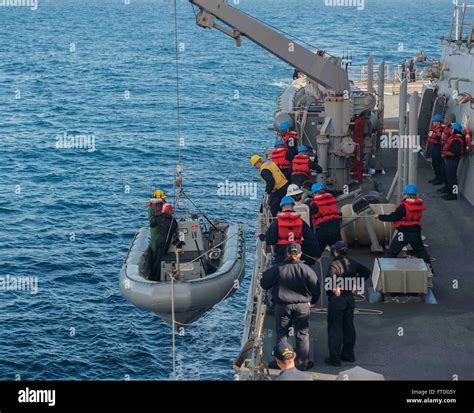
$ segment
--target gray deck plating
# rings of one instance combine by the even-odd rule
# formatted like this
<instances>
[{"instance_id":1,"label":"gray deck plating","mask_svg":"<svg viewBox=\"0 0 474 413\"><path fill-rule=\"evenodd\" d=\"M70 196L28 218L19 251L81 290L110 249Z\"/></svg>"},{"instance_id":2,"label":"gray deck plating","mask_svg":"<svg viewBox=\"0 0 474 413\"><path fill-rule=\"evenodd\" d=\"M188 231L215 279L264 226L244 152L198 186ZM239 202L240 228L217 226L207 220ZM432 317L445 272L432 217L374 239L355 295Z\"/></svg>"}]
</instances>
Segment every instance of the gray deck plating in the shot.
<instances>
[{"instance_id":1,"label":"gray deck plating","mask_svg":"<svg viewBox=\"0 0 474 413\"><path fill-rule=\"evenodd\" d=\"M427 183L432 176L430 163L420 158L419 163L418 187L428 209L424 216L424 233L429 252L436 260L433 264L435 269L434 290L439 305L409 304L383 304L371 305L368 300L357 304L358 308L382 310L384 315L355 315L357 333L356 356L358 361L354 364L384 375L387 380L474 380L474 253L472 249L474 238L474 208L464 199L457 202L442 200L435 187ZM313 313L310 320L311 354L315 364L313 370L322 373L335 374L354 365L346 362L339 368L326 366L323 361L327 353L326 314ZM394 173L396 151L385 150L384 157L387 175L377 176L376 181L380 183L380 190L387 191ZM273 316L268 315L265 324L265 354L268 362L271 358L271 350L275 337ZM356 252L351 255L372 269L374 257L367 253ZM323 259L323 268L327 269L329 257ZM403 328L403 336L399 335L399 327Z\"/></svg>"}]
</instances>

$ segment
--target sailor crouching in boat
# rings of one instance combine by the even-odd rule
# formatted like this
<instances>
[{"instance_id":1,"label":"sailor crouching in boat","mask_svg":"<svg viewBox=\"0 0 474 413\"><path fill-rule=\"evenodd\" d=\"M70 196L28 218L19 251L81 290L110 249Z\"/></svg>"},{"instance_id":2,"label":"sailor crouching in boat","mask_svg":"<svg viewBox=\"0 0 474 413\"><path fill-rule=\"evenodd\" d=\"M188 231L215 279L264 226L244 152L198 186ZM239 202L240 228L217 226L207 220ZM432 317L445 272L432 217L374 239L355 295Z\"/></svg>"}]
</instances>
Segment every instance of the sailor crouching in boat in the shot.
<instances>
[{"instance_id":1,"label":"sailor crouching in boat","mask_svg":"<svg viewBox=\"0 0 474 413\"><path fill-rule=\"evenodd\" d=\"M275 246L275 264L286 259L286 250L288 245L294 243L300 244L305 255L305 262L309 265L313 265L315 259L319 259L321 255L318 242L310 227L294 209L295 205L295 200L289 196L285 196L282 200L280 204L282 212L277 215L277 219L272 223L265 234L257 234L261 241L266 241L266 245Z\"/></svg>"},{"instance_id":2,"label":"sailor crouching in boat","mask_svg":"<svg viewBox=\"0 0 474 413\"><path fill-rule=\"evenodd\" d=\"M265 191L269 196L269 206L272 216L275 217L278 213L280 202L286 194L289 183L288 181L276 164L270 161L264 162L259 155L253 155L251 158L251 164L260 171L260 176L262 181L266 186Z\"/></svg>"},{"instance_id":3,"label":"sailor crouching in boat","mask_svg":"<svg viewBox=\"0 0 474 413\"><path fill-rule=\"evenodd\" d=\"M304 371L310 369L314 364L309 358L309 319L311 306L316 304L321 292L316 273L307 265L300 260L302 255L301 246L297 243L292 243L287 248L287 260L283 263L274 265L263 273L260 283L264 290L271 290L272 299L275 304L275 317L277 337L277 344L281 342L287 342L290 327L293 327L296 340L297 368Z\"/></svg>"},{"instance_id":4,"label":"sailor crouching in boat","mask_svg":"<svg viewBox=\"0 0 474 413\"><path fill-rule=\"evenodd\" d=\"M155 251L153 255L153 261L151 273L149 279L153 281L161 281L161 262L164 256L167 252L174 237L178 226L178 224L174 216L174 210L172 204L164 204L160 215L155 219L156 225L154 228L156 230Z\"/></svg>"}]
</instances>

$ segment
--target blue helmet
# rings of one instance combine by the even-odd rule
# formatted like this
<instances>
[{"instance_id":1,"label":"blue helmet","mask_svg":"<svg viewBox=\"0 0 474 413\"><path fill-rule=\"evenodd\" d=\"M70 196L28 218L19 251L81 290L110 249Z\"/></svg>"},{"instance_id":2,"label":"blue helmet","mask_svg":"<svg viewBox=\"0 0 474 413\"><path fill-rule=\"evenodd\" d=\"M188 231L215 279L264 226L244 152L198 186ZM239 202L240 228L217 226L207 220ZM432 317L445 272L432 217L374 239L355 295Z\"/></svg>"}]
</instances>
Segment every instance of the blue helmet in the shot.
<instances>
[{"instance_id":1,"label":"blue helmet","mask_svg":"<svg viewBox=\"0 0 474 413\"><path fill-rule=\"evenodd\" d=\"M282 207L286 205L295 205L295 200L290 196L285 196L281 201L280 206Z\"/></svg>"},{"instance_id":2,"label":"blue helmet","mask_svg":"<svg viewBox=\"0 0 474 413\"><path fill-rule=\"evenodd\" d=\"M274 144L275 148L277 146L284 145L284 144L283 140L279 139L278 139L274 141L276 142Z\"/></svg>"},{"instance_id":3,"label":"blue helmet","mask_svg":"<svg viewBox=\"0 0 474 413\"><path fill-rule=\"evenodd\" d=\"M317 183L313 184L311 189L312 193L316 193L322 190L326 190L327 188L325 184L321 183Z\"/></svg>"},{"instance_id":4,"label":"blue helmet","mask_svg":"<svg viewBox=\"0 0 474 413\"><path fill-rule=\"evenodd\" d=\"M416 195L417 193L417 188L416 186L412 184L409 184L404 188L403 193L403 194L408 195Z\"/></svg>"},{"instance_id":5,"label":"blue helmet","mask_svg":"<svg viewBox=\"0 0 474 413\"><path fill-rule=\"evenodd\" d=\"M288 129L290 129L292 126L291 122L285 121L283 122L281 122L279 126L280 131Z\"/></svg>"},{"instance_id":6,"label":"blue helmet","mask_svg":"<svg viewBox=\"0 0 474 413\"><path fill-rule=\"evenodd\" d=\"M443 116L439 114L436 114L433 118L433 122L443 122Z\"/></svg>"},{"instance_id":7,"label":"blue helmet","mask_svg":"<svg viewBox=\"0 0 474 413\"><path fill-rule=\"evenodd\" d=\"M453 123L452 125L452 129L458 132L462 132L463 127L462 126L461 124L457 123Z\"/></svg>"},{"instance_id":8,"label":"blue helmet","mask_svg":"<svg viewBox=\"0 0 474 413\"><path fill-rule=\"evenodd\" d=\"M308 146L302 145L298 147L298 153L302 153L310 151L310 148L306 147Z\"/></svg>"}]
</instances>

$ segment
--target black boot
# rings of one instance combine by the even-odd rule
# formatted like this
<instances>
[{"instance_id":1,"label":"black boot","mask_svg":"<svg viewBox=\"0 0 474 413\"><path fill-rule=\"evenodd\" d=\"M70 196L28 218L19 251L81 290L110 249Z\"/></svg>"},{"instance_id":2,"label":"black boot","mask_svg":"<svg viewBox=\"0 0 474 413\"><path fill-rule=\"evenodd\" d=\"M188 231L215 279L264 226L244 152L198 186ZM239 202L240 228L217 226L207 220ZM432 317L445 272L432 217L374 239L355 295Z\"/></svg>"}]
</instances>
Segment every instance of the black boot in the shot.
<instances>
[{"instance_id":1,"label":"black boot","mask_svg":"<svg viewBox=\"0 0 474 413\"><path fill-rule=\"evenodd\" d=\"M450 193L450 189L446 186L443 187L436 190L438 191L436 192L441 193Z\"/></svg>"},{"instance_id":2,"label":"black boot","mask_svg":"<svg viewBox=\"0 0 474 413\"><path fill-rule=\"evenodd\" d=\"M308 361L305 363L298 363L296 364L296 368L301 371L307 371L314 367L314 363L312 361Z\"/></svg>"},{"instance_id":3,"label":"black boot","mask_svg":"<svg viewBox=\"0 0 474 413\"><path fill-rule=\"evenodd\" d=\"M328 357L327 356L324 360L325 363L329 365L337 367L341 366L341 363L342 362L333 360Z\"/></svg>"},{"instance_id":4,"label":"black boot","mask_svg":"<svg viewBox=\"0 0 474 413\"><path fill-rule=\"evenodd\" d=\"M447 194L443 196L442 197L443 200L457 200L457 195L450 193Z\"/></svg>"},{"instance_id":5,"label":"black boot","mask_svg":"<svg viewBox=\"0 0 474 413\"><path fill-rule=\"evenodd\" d=\"M439 179L436 177L432 179L427 182L432 183L436 181L437 180Z\"/></svg>"},{"instance_id":6,"label":"black boot","mask_svg":"<svg viewBox=\"0 0 474 413\"><path fill-rule=\"evenodd\" d=\"M439 185L443 185L444 183L444 181L440 179L437 179L432 182L431 183L436 186Z\"/></svg>"}]
</instances>

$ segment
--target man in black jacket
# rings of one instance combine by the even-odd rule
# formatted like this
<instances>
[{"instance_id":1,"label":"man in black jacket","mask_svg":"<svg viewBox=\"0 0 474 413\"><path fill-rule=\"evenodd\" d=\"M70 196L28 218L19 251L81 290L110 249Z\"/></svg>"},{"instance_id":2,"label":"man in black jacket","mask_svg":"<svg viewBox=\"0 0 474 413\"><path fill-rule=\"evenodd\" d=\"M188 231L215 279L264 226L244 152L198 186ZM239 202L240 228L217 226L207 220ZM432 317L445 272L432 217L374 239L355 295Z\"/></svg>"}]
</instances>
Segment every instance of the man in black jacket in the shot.
<instances>
[{"instance_id":1,"label":"man in black jacket","mask_svg":"<svg viewBox=\"0 0 474 413\"><path fill-rule=\"evenodd\" d=\"M272 299L275 304L275 315L277 338L277 343L287 341L290 327L293 327L296 339L297 369L304 371L309 370L314 364L309 358L309 325L310 309L318 300L320 293L320 288L316 273L308 266L300 261L302 254L301 246L295 242L288 246L287 253L288 258L286 262L273 266L262 274L261 287L266 290L271 290Z\"/></svg>"},{"instance_id":2,"label":"man in black jacket","mask_svg":"<svg viewBox=\"0 0 474 413\"><path fill-rule=\"evenodd\" d=\"M345 242L338 240L331 248L331 252L334 258L329 268L325 283L325 287L328 297L328 311L327 315L328 327L328 337L329 357L325 358L325 363L334 366L341 366L341 360L351 362L355 361L354 349L356 338L356 333L353 320L354 316L355 303L353 293L357 290L363 290L360 278L368 279L371 272L368 268L357 262L347 257L348 248Z\"/></svg>"}]
</instances>

